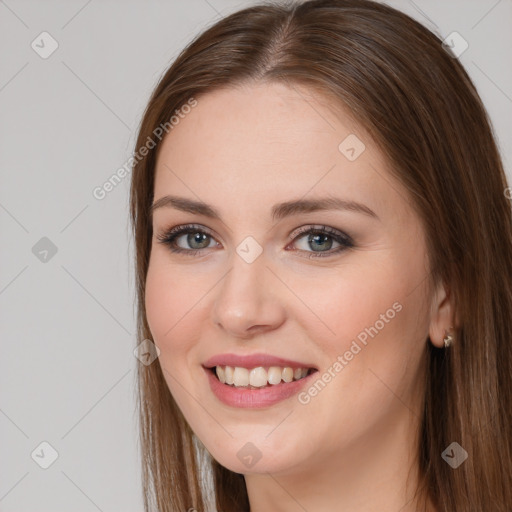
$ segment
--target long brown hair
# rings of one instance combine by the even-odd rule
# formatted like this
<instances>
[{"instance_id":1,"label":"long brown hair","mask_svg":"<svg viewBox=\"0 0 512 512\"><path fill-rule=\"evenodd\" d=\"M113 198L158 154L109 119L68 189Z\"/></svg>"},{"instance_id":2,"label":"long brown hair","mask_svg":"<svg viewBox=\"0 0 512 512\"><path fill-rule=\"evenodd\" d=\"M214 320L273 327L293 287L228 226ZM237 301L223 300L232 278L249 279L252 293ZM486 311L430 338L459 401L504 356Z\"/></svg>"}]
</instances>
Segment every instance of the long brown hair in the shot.
<instances>
[{"instance_id":1,"label":"long brown hair","mask_svg":"<svg viewBox=\"0 0 512 512\"><path fill-rule=\"evenodd\" d=\"M453 345L445 350L426 343L426 390L418 455L421 495L431 500L439 512L511 512L512 506L512 345L510 326L512 319L512 213L505 192L507 182L488 116L474 85L460 63L443 46L440 38L406 15L390 7L368 0L314 0L279 5L266 3L241 10L215 23L186 47L158 83L143 116L137 142L138 149L192 97L200 102L201 96L217 88L265 81L307 85L348 109L377 142L397 179L405 186L426 231L431 269L430 282L444 282L452 294L458 323ZM249 504L243 475L233 473L212 459L194 435L169 392L158 360L149 366L139 365L138 384L143 486L146 511L207 510L204 478L212 476L215 507L222 512L249 511ZM152 234L149 209L152 204L157 147L135 162L132 172L130 213L135 241L138 342L151 337L145 313L145 282L150 257ZM454 441L468 452L467 461L453 470L440 455Z\"/></svg>"}]
</instances>

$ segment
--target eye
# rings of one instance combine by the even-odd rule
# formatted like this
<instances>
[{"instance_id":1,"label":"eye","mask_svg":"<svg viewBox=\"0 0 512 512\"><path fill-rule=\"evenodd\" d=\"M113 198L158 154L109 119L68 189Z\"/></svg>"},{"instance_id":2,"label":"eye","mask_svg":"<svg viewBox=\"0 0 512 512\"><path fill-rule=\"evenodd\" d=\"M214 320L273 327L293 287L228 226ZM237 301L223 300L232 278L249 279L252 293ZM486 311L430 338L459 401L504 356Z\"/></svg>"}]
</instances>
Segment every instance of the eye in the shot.
<instances>
[{"instance_id":1,"label":"eye","mask_svg":"<svg viewBox=\"0 0 512 512\"><path fill-rule=\"evenodd\" d=\"M159 242L167 245L172 252L177 253L186 253L189 255L193 255L204 249L209 247L210 242L214 242L213 237L206 231L198 226L189 224L173 228L162 234L157 236ZM182 238L183 238L185 245L189 245L192 249L184 248L176 243Z\"/></svg>"},{"instance_id":2,"label":"eye","mask_svg":"<svg viewBox=\"0 0 512 512\"><path fill-rule=\"evenodd\" d=\"M289 237L293 242L303 239L308 235L302 248L299 248L299 252L309 252L310 254L306 257L310 258L331 256L354 246L352 239L349 236L342 232L326 226L307 226L300 228ZM219 245L208 231L197 225L190 224L175 227L157 236L158 241L168 246L172 253L183 253L190 256L197 254L204 249L214 247ZM331 251L333 243L340 245ZM179 243L182 238L181 242L185 247ZM309 251L308 248L313 250Z\"/></svg>"},{"instance_id":3,"label":"eye","mask_svg":"<svg viewBox=\"0 0 512 512\"><path fill-rule=\"evenodd\" d=\"M295 242L301 239L307 239L302 244L302 251L311 253L306 257L310 258L331 256L354 246L352 239L344 233L335 229L325 226L306 226L299 229L298 233L294 232L290 237ZM330 250L333 245L333 241L340 245L334 250ZM314 251L307 251L308 248Z\"/></svg>"}]
</instances>

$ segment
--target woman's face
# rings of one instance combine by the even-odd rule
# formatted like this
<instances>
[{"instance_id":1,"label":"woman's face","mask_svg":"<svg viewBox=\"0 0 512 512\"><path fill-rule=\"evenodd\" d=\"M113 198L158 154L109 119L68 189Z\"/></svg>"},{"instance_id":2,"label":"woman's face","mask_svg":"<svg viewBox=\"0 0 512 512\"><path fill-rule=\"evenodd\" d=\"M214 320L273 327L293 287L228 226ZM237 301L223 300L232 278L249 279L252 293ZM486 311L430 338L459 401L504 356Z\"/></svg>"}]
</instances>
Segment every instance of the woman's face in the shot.
<instances>
[{"instance_id":1,"label":"woman's face","mask_svg":"<svg viewBox=\"0 0 512 512\"><path fill-rule=\"evenodd\" d=\"M431 324L431 300L427 288L429 271L423 230L403 188L389 175L385 158L359 125L329 109L329 102L304 87L269 84L217 91L198 98L197 104L164 139L156 166L155 203L168 195L180 200L160 202L153 212L153 238L146 287L147 317L167 385L190 426L216 460L237 473L288 472L358 457L359 446L379 446L391 431L407 437L408 426L420 411L422 357ZM192 231L179 234L170 245L159 241L171 228L193 224ZM221 379L234 379L236 386L221 382L208 367L221 366ZM199 211L189 203L206 203ZM183 251L172 253L171 245Z\"/></svg>"}]
</instances>

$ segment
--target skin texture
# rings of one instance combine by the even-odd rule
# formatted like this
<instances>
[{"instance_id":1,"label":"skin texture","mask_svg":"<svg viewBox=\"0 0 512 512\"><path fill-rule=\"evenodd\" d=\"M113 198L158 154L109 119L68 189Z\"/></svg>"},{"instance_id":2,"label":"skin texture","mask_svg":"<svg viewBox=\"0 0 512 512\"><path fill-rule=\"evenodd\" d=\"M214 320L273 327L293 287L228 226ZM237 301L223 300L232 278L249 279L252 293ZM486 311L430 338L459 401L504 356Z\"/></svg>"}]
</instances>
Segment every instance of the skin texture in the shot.
<instances>
[{"instance_id":1,"label":"skin texture","mask_svg":"<svg viewBox=\"0 0 512 512\"><path fill-rule=\"evenodd\" d=\"M349 117L336 115L326 99L303 87L278 84L257 84L213 91L198 99L198 104L164 139L157 161L154 199L170 194L203 201L220 210L221 221L167 207L155 209L153 219L154 235L146 286L146 312L153 338L160 351L160 361L168 387L191 427L215 459L229 469L245 475L252 512L274 511L333 510L356 512L417 510L412 498L417 475L415 455L423 392L423 357L429 334L433 343L441 347L444 331L451 325L449 295L442 286L428 287L429 266L423 228L407 197L406 191L388 174L386 159L362 128ZM327 385L305 405L296 396L261 410L242 409L225 406L212 394L201 364L214 355L223 353L250 354L258 352L310 363L322 372L332 366L364 329L374 325L397 302L402 309L378 331ZM376 212L378 219L355 211L321 211L297 214L274 223L269 214L273 204L298 199L312 199L328 195L362 203ZM213 235L196 255L176 254L155 238L174 226L195 223ZM308 234L294 235L300 226L327 226L350 235L355 245L335 254L339 244L331 237L332 247L308 245ZM355 134L367 147L355 161L349 161L337 148L349 134ZM263 253L250 265L237 254L236 247L249 235L263 248ZM261 459L249 469L236 454L249 441L261 452ZM197 248L184 234L177 243L184 250ZM306 256L331 251L331 256L312 258Z\"/></svg>"}]
</instances>

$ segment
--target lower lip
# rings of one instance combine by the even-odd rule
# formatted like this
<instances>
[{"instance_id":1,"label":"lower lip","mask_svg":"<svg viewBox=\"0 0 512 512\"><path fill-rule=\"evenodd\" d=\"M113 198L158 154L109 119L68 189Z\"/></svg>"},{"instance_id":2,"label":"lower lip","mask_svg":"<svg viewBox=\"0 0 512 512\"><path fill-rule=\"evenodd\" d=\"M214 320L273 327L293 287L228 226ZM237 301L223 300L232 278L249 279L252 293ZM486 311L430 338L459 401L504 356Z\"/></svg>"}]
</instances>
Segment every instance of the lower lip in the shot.
<instances>
[{"instance_id":1,"label":"lower lip","mask_svg":"<svg viewBox=\"0 0 512 512\"><path fill-rule=\"evenodd\" d=\"M272 385L259 389L238 388L225 384L221 383L211 370L205 368L209 382L212 391L221 402L231 407L246 408L261 408L268 407L296 395L304 387L317 372L312 373L306 377L289 383L282 382L276 385Z\"/></svg>"}]
</instances>

